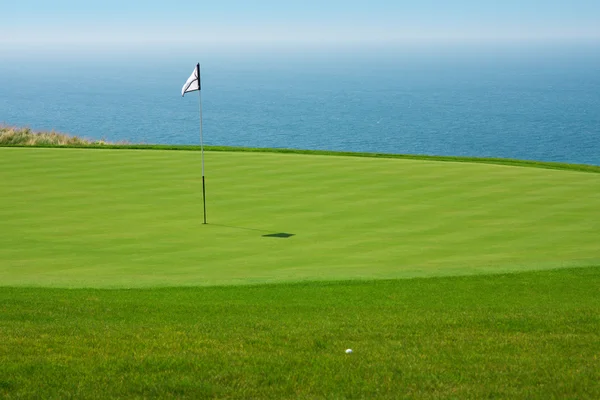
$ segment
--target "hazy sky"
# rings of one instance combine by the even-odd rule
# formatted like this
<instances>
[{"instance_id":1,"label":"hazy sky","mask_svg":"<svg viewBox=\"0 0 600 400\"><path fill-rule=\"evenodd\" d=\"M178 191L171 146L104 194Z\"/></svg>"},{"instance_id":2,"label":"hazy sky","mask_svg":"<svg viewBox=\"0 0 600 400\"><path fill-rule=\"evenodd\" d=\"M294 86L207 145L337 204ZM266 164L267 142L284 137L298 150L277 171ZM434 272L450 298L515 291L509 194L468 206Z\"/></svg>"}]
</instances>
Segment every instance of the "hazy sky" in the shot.
<instances>
[{"instance_id":1,"label":"hazy sky","mask_svg":"<svg viewBox=\"0 0 600 400\"><path fill-rule=\"evenodd\" d=\"M83 45L87 44L142 45L177 43L216 44L258 44L281 43L317 44L455 42L585 40L600 41L600 0L504 0L500 1L470 0L344 0L254 0L219 0L215 1L189 0L101 0L0 0L0 13L3 27L0 33L0 46L14 46Z\"/></svg>"}]
</instances>

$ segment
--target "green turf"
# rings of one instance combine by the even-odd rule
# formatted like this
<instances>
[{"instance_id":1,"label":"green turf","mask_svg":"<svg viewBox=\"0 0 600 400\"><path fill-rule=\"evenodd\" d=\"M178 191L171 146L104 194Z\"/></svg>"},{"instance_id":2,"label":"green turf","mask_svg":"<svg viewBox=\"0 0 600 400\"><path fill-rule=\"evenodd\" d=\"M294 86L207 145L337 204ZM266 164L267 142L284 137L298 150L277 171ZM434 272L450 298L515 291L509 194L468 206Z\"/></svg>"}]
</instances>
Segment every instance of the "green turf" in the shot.
<instances>
[{"instance_id":1,"label":"green turf","mask_svg":"<svg viewBox=\"0 0 600 400\"><path fill-rule=\"evenodd\" d=\"M210 152L206 154L209 224L202 226L200 153L191 151L0 148L0 299L0 397L17 398L478 398L600 398L600 206L600 174L571 170L566 165L538 165L562 170L427 160L241 152ZM578 268L504 275L395 280L380 279L489 273L568 267ZM300 281L343 280L337 283L313 282L274 285L168 288L155 286L198 286ZM61 289L57 287L129 288L139 289ZM263 236L280 233L294 234L289 239ZM343 352L348 346L356 350L349 356Z\"/></svg>"},{"instance_id":2,"label":"green turf","mask_svg":"<svg viewBox=\"0 0 600 400\"><path fill-rule=\"evenodd\" d=\"M562 399L600 399L600 267L592 267L511 274L365 282L307 283L254 286L115 290L25 288L2 288L0 298L0 398L205 398L284 399L349 398ZM350 357L343 352L348 347L355 351Z\"/></svg>"},{"instance_id":3,"label":"green turf","mask_svg":"<svg viewBox=\"0 0 600 400\"><path fill-rule=\"evenodd\" d=\"M0 148L0 282L5 286L102 287L135 287L230 284L312 280L392 278L467 274L592 265L600 264L600 174L496 165L415 160L259 153L207 152L206 157L209 225L202 225L200 153L180 151ZM262 236L276 233L295 234L288 239Z\"/></svg>"}]
</instances>

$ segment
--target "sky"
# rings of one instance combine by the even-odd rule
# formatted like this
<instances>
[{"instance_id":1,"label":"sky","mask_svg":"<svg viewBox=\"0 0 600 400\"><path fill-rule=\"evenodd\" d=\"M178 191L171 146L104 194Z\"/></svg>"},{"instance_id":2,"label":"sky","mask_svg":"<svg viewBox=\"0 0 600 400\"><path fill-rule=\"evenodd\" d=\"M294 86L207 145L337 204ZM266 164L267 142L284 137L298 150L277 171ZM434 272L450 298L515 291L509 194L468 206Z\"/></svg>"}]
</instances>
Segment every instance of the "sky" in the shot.
<instances>
[{"instance_id":1,"label":"sky","mask_svg":"<svg viewBox=\"0 0 600 400\"><path fill-rule=\"evenodd\" d=\"M0 48L73 47L98 46L143 47L176 45L236 45L240 46L276 44L319 45L418 43L442 43L451 42L466 43L542 41L589 41L600 42L600 0L505 0L501 1L471 0L344 0L254 0L225 0L215 1L193 0L100 0L0 0L0 13L3 27L0 33Z\"/></svg>"}]
</instances>

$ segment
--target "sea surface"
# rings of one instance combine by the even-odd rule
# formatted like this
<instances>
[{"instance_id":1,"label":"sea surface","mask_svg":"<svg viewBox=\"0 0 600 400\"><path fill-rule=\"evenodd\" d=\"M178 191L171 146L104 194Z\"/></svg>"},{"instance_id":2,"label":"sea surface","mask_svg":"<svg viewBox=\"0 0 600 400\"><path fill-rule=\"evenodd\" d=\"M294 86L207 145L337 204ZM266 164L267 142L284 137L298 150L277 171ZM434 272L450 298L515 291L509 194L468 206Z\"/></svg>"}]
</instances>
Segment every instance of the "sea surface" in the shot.
<instances>
[{"instance_id":1,"label":"sea surface","mask_svg":"<svg viewBox=\"0 0 600 400\"><path fill-rule=\"evenodd\" d=\"M110 54L80 57L75 54L45 54L42 58L31 56L0 56L0 123L40 130L55 130L94 139L140 143L199 144L199 96L197 92L181 96L181 88L199 60L202 67L203 144L238 146L333 150L390 153L495 157L568 162L600 165L600 45L547 47L431 49L408 48L350 49L343 51L278 50L273 49L235 54L211 54L202 52Z\"/></svg>"}]
</instances>

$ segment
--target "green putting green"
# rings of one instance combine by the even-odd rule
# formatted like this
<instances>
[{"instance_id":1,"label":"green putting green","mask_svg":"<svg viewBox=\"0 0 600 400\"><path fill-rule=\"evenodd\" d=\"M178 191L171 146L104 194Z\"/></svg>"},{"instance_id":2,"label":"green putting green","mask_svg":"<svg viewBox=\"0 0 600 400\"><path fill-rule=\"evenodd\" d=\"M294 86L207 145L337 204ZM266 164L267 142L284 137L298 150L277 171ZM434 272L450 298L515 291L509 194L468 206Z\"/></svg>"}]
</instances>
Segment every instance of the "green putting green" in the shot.
<instances>
[{"instance_id":1,"label":"green putting green","mask_svg":"<svg viewBox=\"0 0 600 400\"><path fill-rule=\"evenodd\" d=\"M187 286L314 280L335 280L457 275L592 265L600 264L600 174L561 170L441 161L240 152L206 152L206 174L208 225L202 225L201 152L191 151L0 148L0 282L5 286L116 287Z\"/></svg>"}]
</instances>

